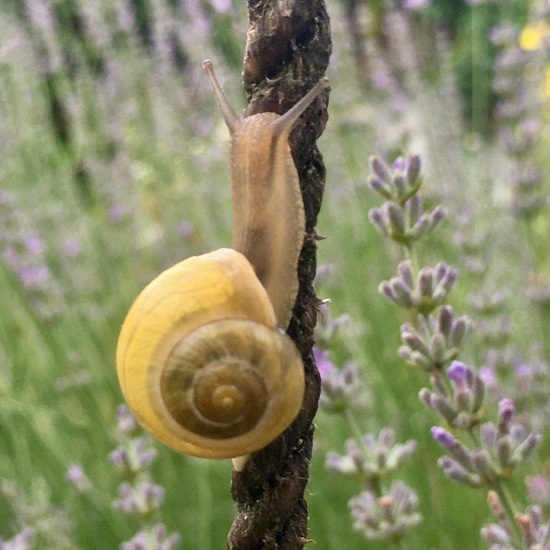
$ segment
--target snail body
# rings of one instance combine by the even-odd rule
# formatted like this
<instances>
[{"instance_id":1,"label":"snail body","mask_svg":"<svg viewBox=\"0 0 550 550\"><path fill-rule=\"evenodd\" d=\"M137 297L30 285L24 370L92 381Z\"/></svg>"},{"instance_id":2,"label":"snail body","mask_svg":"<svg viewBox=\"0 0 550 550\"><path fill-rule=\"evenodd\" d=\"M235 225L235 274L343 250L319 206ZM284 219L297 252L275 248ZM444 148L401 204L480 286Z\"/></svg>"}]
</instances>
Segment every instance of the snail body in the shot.
<instances>
[{"instance_id":1,"label":"snail body","mask_svg":"<svg viewBox=\"0 0 550 550\"><path fill-rule=\"evenodd\" d=\"M234 209L233 246L182 261L161 274L144 289L133 304L122 326L117 349L117 372L122 391L129 407L141 425L167 445L185 454L210 458L228 458L241 457L264 447L286 429L301 408L304 390L303 366L297 347L284 331L289 323L298 287L296 269L304 234L304 214L297 173L288 147L288 136L296 120L328 83L322 81L283 116L272 113L259 114L240 120L229 105L214 75L210 62L204 62L232 138L231 174Z\"/></svg>"},{"instance_id":2,"label":"snail body","mask_svg":"<svg viewBox=\"0 0 550 550\"><path fill-rule=\"evenodd\" d=\"M231 135L231 156L230 167L233 202L233 248L243 253L250 262L272 301L280 326L286 330L289 323L298 289L297 265L305 234L305 220L303 203L298 175L288 143L288 138L299 117L313 101L328 85L328 79L322 79L297 103L283 115L269 112L251 115L242 119L238 117L225 96L214 74L211 62L207 60L202 64L210 78L220 109Z\"/></svg>"}]
</instances>

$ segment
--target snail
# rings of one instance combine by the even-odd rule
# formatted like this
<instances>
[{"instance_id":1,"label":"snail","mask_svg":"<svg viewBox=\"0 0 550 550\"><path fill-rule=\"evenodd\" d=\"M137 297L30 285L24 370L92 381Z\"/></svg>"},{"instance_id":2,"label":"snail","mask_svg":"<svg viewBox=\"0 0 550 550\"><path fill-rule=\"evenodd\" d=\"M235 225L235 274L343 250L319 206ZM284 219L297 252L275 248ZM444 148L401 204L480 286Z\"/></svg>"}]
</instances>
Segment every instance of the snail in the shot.
<instances>
[{"instance_id":1,"label":"snail","mask_svg":"<svg viewBox=\"0 0 550 550\"><path fill-rule=\"evenodd\" d=\"M210 60L202 63L210 79L218 104L231 135L231 177L234 214L232 247L185 259L162 273L142 291L130 309L121 329L117 349L117 371L121 389L129 407L141 425L163 443L184 454L209 458L234 458L249 454L266 446L288 427L301 409L304 390L304 375L301 357L294 343L285 332L290 320L298 288L297 264L304 237L304 213L297 173L290 152L288 137L297 119L329 83L322 80L285 114L263 113L240 119L229 104L216 78Z\"/></svg>"}]
</instances>

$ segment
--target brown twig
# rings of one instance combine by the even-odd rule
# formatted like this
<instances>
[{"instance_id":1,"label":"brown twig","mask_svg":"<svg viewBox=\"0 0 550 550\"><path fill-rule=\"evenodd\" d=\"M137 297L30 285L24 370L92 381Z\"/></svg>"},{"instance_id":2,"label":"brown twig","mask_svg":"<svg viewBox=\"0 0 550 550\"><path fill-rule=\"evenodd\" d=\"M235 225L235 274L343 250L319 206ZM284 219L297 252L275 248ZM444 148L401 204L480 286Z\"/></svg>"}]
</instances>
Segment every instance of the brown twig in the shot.
<instances>
[{"instance_id":1,"label":"brown twig","mask_svg":"<svg viewBox=\"0 0 550 550\"><path fill-rule=\"evenodd\" d=\"M311 351L319 301L314 293L313 282L316 270L316 237L315 228L321 203L325 177L325 170L322 157L315 143L326 125L328 94L324 93L310 107L292 133L289 141L299 176L306 216L306 235L298 266L300 288L288 332L295 342L303 357L306 381L306 387L302 409L293 424L269 446L252 455L242 472L233 472L232 494L239 511L228 534L227 547L232 550L261 549L301 549L307 542L307 504L304 498L312 447L313 419L317 409L320 390L320 380ZM244 63L244 84L249 101L248 114L270 111L281 114L290 108L325 74L331 51L329 20L323 0L248 0L249 28Z\"/></svg>"}]
</instances>

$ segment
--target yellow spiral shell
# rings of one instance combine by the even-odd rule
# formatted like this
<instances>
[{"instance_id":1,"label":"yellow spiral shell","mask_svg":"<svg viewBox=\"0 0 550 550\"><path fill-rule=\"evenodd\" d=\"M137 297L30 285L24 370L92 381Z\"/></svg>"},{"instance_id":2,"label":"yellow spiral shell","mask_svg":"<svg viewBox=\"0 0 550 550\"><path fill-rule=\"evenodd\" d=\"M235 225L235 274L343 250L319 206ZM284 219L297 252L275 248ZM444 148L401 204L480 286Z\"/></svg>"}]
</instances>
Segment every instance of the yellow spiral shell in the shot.
<instances>
[{"instance_id":1,"label":"yellow spiral shell","mask_svg":"<svg viewBox=\"0 0 550 550\"><path fill-rule=\"evenodd\" d=\"M123 325L117 349L117 371L124 397L140 424L165 444L185 454L211 458L232 458L259 450L276 438L293 420L301 407L304 390L304 376L301 358L292 340L279 329L270 300L246 258L234 249L222 249L184 260L163 273L147 286L133 304Z\"/></svg>"}]
</instances>

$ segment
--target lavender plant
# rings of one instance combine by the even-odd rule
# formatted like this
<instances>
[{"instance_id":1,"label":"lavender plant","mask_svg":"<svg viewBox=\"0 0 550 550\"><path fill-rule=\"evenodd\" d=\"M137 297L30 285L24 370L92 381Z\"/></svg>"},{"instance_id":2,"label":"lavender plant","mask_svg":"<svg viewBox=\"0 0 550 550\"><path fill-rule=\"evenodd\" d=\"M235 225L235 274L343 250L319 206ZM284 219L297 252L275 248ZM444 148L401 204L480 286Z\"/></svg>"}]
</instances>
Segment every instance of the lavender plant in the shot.
<instances>
[{"instance_id":1,"label":"lavender plant","mask_svg":"<svg viewBox=\"0 0 550 550\"><path fill-rule=\"evenodd\" d=\"M119 444L109 455L109 461L122 479L118 485L117 491L118 495L111 503L113 510L131 518L140 530L129 540L121 543L120 548L124 550L171 550L177 548L181 541L181 536L176 533L168 534L165 525L159 522L160 508L164 498L164 488L154 483L151 478L150 468L156 459L158 454L148 438L143 436L134 417L124 405L120 405L117 410L117 424L115 435ZM67 471L66 479L79 493L90 494L91 498L101 497L93 494L97 491L80 464L72 464Z\"/></svg>"},{"instance_id":2,"label":"lavender plant","mask_svg":"<svg viewBox=\"0 0 550 550\"><path fill-rule=\"evenodd\" d=\"M407 259L399 264L397 276L380 284L380 292L396 305L407 309L418 315L417 326L406 322L401 329L402 346L398 352L409 364L429 373L431 389L421 388L419 395L421 402L441 419L448 429L438 426L432 427L432 436L448 454L438 460L438 464L449 478L464 485L490 488L501 503L506 526L484 528L483 536L491 544L497 540L497 534L503 529L515 547L533 540L542 540L546 535L540 528L541 518L532 511L514 523L516 505L512 499L507 483L518 465L530 457L540 442L540 436L531 432L519 422L513 422L515 410L513 401L508 398L500 399L498 406L498 423L483 422L486 413L484 409L485 385L476 369L457 360L464 340L471 327L471 322L465 314L455 319L452 308L445 302L457 279L457 269L439 262L435 268L419 268L415 246L419 238L403 239L404 235L422 218L431 232L437 224L429 224L436 212L438 223L443 215L441 207L437 206L431 214L423 214L420 199L415 196L420 187L420 158L413 155L405 161L401 158L397 159L392 170L379 158L372 156L369 186L388 201L383 207L371 210L370 217L372 222L384 235L403 246ZM418 205L414 218L408 216L413 198ZM381 217L380 212L393 213Z\"/></svg>"},{"instance_id":3,"label":"lavender plant","mask_svg":"<svg viewBox=\"0 0 550 550\"><path fill-rule=\"evenodd\" d=\"M0 549L5 550L26 550L42 548L57 548L64 550L78 548L74 534L74 526L69 514L67 507L55 505L52 501L51 490L43 478L36 478L28 491L23 491L11 480L4 479L0 480L0 493L4 498L14 516L14 522L20 532L8 540L0 539ZM9 513L5 508L4 513Z\"/></svg>"},{"instance_id":4,"label":"lavender plant","mask_svg":"<svg viewBox=\"0 0 550 550\"><path fill-rule=\"evenodd\" d=\"M411 529L421 521L422 517L418 510L418 499L414 490L401 481L390 482L397 471L409 459L416 449L416 441L410 440L402 444L396 442L394 429L384 427L378 434L364 433L360 419L371 399L368 388L359 378L358 364L349 361L341 368L336 367L329 358L330 350L339 332L349 321L348 315L332 320L325 306L322 320L317 329L317 343L325 348L315 347L314 353L321 378L321 395L319 403L320 409L326 413L343 415L354 434L353 438L347 439L345 443L346 452L342 455L332 451L327 452L325 459L325 469L334 474L350 478L365 489L358 495L350 499L348 503L353 521L353 527L369 540L378 540L397 545L406 538Z\"/></svg>"}]
</instances>

